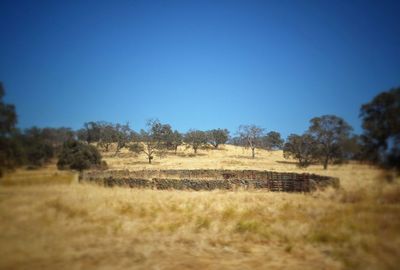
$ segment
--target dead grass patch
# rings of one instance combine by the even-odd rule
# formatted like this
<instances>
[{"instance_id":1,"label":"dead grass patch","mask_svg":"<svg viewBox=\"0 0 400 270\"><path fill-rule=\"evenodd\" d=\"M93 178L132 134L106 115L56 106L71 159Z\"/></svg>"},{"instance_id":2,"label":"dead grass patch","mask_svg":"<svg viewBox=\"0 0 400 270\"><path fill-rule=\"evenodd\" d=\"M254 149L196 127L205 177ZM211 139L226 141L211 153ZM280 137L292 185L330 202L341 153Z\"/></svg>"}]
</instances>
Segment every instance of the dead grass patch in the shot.
<instances>
[{"instance_id":1,"label":"dead grass patch","mask_svg":"<svg viewBox=\"0 0 400 270\"><path fill-rule=\"evenodd\" d=\"M381 178L382 172L372 167L357 164L335 165L324 171L318 166L312 166L305 171L289 163L278 163L282 158L278 152L256 152L260 157L254 160L240 158L248 151L225 145L226 151L200 150L203 155L190 158L177 156L160 159L151 169L214 169L223 166L227 169L254 169L317 173L341 178L341 189L330 188L310 194L293 194L246 190L205 192L144 190L118 187L108 188L92 185L74 183L72 175L55 174L49 169L17 172L15 176L9 175L10 185L0 184L0 255L0 269L236 269L397 269L400 264L400 185L396 179L390 183ZM151 167L146 164L137 163L140 157L107 157L111 169L145 169ZM62 184L65 176L69 185Z\"/></svg>"}]
</instances>

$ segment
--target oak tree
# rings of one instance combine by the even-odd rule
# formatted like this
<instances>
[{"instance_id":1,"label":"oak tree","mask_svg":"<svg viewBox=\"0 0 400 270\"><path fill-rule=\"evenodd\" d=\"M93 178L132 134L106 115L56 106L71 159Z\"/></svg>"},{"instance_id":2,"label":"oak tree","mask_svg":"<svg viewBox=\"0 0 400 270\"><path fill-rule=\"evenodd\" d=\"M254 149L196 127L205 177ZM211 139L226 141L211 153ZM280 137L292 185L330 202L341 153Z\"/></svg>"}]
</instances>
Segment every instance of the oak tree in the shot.
<instances>
[{"instance_id":1,"label":"oak tree","mask_svg":"<svg viewBox=\"0 0 400 270\"><path fill-rule=\"evenodd\" d=\"M250 148L252 151L252 158L255 158L255 150L257 147L261 147L262 143L261 138L262 137L264 133L264 129L255 125L240 125L238 129L237 133L240 139L244 144L246 148Z\"/></svg>"}]
</instances>

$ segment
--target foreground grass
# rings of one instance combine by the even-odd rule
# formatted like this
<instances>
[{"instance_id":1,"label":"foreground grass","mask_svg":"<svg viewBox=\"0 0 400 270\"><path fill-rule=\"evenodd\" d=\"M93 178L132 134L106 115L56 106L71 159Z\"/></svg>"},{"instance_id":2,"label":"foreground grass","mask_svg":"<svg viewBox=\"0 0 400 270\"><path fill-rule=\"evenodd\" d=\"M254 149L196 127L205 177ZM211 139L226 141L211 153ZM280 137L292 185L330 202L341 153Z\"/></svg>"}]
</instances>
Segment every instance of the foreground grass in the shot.
<instances>
[{"instance_id":1,"label":"foreground grass","mask_svg":"<svg viewBox=\"0 0 400 270\"><path fill-rule=\"evenodd\" d=\"M75 183L71 184L0 186L0 269L124 269L128 268L149 269L274 269L397 269L400 262L400 189L398 183L384 184L375 182L375 189L331 190L309 194L292 194L257 191L239 191L235 192L217 191L210 192L164 191L117 188L112 189Z\"/></svg>"},{"instance_id":2,"label":"foreground grass","mask_svg":"<svg viewBox=\"0 0 400 270\"><path fill-rule=\"evenodd\" d=\"M341 188L337 190L332 189L308 194L275 193L263 191L218 191L206 192L145 190L121 188L109 188L77 183L75 174L55 170L54 166L35 171L18 171L0 180L0 269L328 269L397 269L400 264L400 184L398 179L390 183L384 182L385 174L373 168L355 164L333 166L326 173L315 167L308 168L312 172L322 173L341 178ZM293 164L277 162L264 153L265 157L256 160L254 169L267 165L276 170L297 171ZM184 163L180 166L211 168L218 162L224 162L223 158L210 156L207 162L203 156L190 159L192 166ZM227 156L226 163L239 163L238 168L251 168L248 159ZM121 158L117 163L128 164L130 159ZM165 168L171 165L155 164L153 168ZM179 166L180 158L176 158L174 162Z\"/></svg>"},{"instance_id":3,"label":"foreground grass","mask_svg":"<svg viewBox=\"0 0 400 270\"><path fill-rule=\"evenodd\" d=\"M70 184L74 182L78 182L78 173L73 172L69 171L58 171L53 163L40 169L33 170L19 169L13 172L10 172L0 179L1 186L24 186L39 185Z\"/></svg>"}]
</instances>

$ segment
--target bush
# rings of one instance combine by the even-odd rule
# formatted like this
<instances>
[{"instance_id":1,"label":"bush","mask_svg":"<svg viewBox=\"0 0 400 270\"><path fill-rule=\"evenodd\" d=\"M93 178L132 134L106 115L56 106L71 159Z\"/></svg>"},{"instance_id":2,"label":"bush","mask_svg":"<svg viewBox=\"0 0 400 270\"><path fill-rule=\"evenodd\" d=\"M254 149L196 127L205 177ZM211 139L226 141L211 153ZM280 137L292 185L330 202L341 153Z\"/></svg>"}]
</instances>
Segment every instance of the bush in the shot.
<instances>
[{"instance_id":1,"label":"bush","mask_svg":"<svg viewBox=\"0 0 400 270\"><path fill-rule=\"evenodd\" d=\"M80 171L96 166L100 166L102 163L101 156L96 147L77 141L68 141L64 143L61 151L57 165L59 169L63 170L64 169L74 169Z\"/></svg>"},{"instance_id":2,"label":"bush","mask_svg":"<svg viewBox=\"0 0 400 270\"><path fill-rule=\"evenodd\" d=\"M25 153L26 163L29 165L39 167L48 162L53 158L54 154L54 148L49 144L38 141L30 140L30 143L25 143L24 147Z\"/></svg>"}]
</instances>

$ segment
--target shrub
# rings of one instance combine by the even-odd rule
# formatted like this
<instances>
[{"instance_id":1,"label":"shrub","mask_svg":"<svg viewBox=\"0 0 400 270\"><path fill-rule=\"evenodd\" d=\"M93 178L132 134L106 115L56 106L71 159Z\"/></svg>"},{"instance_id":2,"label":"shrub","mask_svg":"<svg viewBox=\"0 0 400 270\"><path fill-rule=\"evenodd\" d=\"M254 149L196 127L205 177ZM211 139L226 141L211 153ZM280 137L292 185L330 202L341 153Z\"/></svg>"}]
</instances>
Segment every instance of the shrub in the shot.
<instances>
[{"instance_id":1,"label":"shrub","mask_svg":"<svg viewBox=\"0 0 400 270\"><path fill-rule=\"evenodd\" d=\"M63 170L64 169L72 169L80 171L90 168L94 166L100 166L102 163L101 156L96 147L77 141L72 141L65 142L62 148L57 165L59 169Z\"/></svg>"}]
</instances>

